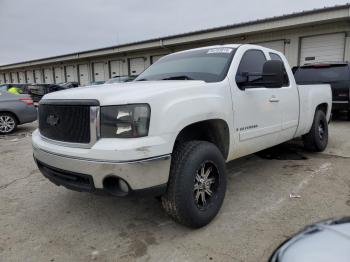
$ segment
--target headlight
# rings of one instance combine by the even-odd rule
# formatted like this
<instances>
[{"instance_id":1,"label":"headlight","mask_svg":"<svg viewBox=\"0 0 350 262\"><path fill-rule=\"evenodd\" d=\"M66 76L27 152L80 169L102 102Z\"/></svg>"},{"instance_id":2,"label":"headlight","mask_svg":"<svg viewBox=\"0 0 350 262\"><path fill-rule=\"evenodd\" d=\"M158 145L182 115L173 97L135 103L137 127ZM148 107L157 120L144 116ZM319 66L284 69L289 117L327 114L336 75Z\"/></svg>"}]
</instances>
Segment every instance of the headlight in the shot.
<instances>
[{"instance_id":1,"label":"headlight","mask_svg":"<svg viewBox=\"0 0 350 262\"><path fill-rule=\"evenodd\" d=\"M109 106L101 107L101 137L106 138L134 138L147 136L148 134L151 110L149 104L135 104L133 105L113 106Z\"/></svg>"}]
</instances>

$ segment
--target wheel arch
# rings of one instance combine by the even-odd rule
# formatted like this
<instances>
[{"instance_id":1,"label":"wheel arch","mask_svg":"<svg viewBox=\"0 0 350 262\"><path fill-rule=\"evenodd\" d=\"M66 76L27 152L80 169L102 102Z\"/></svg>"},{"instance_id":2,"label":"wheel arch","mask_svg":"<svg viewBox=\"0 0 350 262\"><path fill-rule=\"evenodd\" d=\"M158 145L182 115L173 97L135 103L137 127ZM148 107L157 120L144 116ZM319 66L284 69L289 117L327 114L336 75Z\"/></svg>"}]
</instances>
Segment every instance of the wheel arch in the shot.
<instances>
[{"instance_id":1,"label":"wheel arch","mask_svg":"<svg viewBox=\"0 0 350 262\"><path fill-rule=\"evenodd\" d=\"M177 134L174 145L173 150L180 144L186 142L193 140L197 140L210 142L217 146L222 154L224 159L227 160L230 148L230 136L229 125L225 120L221 119L209 119L211 120L206 120L193 123L186 126Z\"/></svg>"},{"instance_id":2,"label":"wheel arch","mask_svg":"<svg viewBox=\"0 0 350 262\"><path fill-rule=\"evenodd\" d=\"M20 123L18 116L14 113L10 111L2 110L0 110L0 114L4 113L7 114L8 114L14 117L16 121L16 124L19 125Z\"/></svg>"},{"instance_id":3,"label":"wheel arch","mask_svg":"<svg viewBox=\"0 0 350 262\"><path fill-rule=\"evenodd\" d=\"M328 113L329 107L327 103L322 103L318 105L317 106L315 110L315 114L316 112L316 111L320 110L324 112L327 117Z\"/></svg>"}]
</instances>

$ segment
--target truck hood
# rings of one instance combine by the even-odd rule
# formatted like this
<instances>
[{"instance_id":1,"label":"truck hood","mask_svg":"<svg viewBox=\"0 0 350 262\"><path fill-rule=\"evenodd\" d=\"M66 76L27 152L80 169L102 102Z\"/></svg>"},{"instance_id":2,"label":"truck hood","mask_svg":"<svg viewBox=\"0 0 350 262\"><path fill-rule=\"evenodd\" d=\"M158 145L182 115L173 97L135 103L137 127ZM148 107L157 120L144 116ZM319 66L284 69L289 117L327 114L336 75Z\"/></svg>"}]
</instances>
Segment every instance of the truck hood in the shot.
<instances>
[{"instance_id":1,"label":"truck hood","mask_svg":"<svg viewBox=\"0 0 350 262\"><path fill-rule=\"evenodd\" d=\"M114 105L136 103L149 103L154 98L166 94L170 95L175 92L191 92L201 86L208 85L204 81L190 80L178 80L170 81L139 81L123 83L109 84L94 86L82 87L65 90L51 93L44 96L42 100L51 99L57 100L88 99L97 99L101 105Z\"/></svg>"}]
</instances>

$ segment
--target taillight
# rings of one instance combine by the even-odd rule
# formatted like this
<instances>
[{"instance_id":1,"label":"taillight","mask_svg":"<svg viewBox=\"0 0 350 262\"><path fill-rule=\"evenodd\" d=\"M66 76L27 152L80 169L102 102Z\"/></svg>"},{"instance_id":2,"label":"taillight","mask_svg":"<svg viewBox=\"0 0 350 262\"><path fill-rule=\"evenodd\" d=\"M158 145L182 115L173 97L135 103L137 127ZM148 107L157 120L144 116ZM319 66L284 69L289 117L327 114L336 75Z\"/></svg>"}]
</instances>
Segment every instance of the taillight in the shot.
<instances>
[{"instance_id":1,"label":"taillight","mask_svg":"<svg viewBox=\"0 0 350 262\"><path fill-rule=\"evenodd\" d=\"M19 100L25 102L28 106L29 104L29 106L34 104L32 99L30 98L19 98Z\"/></svg>"}]
</instances>

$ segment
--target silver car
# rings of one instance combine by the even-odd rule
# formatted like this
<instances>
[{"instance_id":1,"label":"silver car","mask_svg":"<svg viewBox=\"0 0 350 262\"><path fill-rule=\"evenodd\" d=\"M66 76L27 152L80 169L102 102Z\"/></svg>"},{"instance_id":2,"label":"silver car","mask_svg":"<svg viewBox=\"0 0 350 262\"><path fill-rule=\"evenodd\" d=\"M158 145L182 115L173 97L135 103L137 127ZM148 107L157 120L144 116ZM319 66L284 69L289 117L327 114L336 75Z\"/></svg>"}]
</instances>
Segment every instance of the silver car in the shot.
<instances>
[{"instance_id":1,"label":"silver car","mask_svg":"<svg viewBox=\"0 0 350 262\"><path fill-rule=\"evenodd\" d=\"M309 226L283 243L273 254L268 262L319 262L323 261L338 262L350 262L350 217L344 217L344 218L325 221Z\"/></svg>"},{"instance_id":2,"label":"silver car","mask_svg":"<svg viewBox=\"0 0 350 262\"><path fill-rule=\"evenodd\" d=\"M18 125L19 125L35 121L37 118L37 111L33 104L33 100L29 95L25 94L15 94L7 92L4 88L0 88L0 135L3 135L11 133L15 131Z\"/></svg>"}]
</instances>

